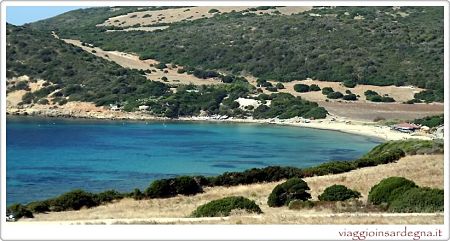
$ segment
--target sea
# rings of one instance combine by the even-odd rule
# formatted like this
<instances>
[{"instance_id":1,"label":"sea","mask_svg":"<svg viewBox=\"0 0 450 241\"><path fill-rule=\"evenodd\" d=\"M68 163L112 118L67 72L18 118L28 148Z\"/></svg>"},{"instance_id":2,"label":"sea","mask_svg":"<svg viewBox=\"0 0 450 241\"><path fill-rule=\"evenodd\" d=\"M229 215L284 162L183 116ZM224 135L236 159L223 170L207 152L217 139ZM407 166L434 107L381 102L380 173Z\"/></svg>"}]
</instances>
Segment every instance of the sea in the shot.
<instances>
[{"instance_id":1,"label":"sea","mask_svg":"<svg viewBox=\"0 0 450 241\"><path fill-rule=\"evenodd\" d=\"M333 131L287 126L265 124L197 122L182 122L178 121L166 122L124 121L65 119L26 117L7 117L6 165L7 204L28 202L50 198L75 189L97 192L113 189L123 192L128 192L136 188L143 190L154 180L182 175L200 175L211 176L233 171L241 171L252 168L261 168L274 165L280 166L307 167L334 160L351 160L359 157L381 142L379 139Z\"/></svg>"}]
</instances>

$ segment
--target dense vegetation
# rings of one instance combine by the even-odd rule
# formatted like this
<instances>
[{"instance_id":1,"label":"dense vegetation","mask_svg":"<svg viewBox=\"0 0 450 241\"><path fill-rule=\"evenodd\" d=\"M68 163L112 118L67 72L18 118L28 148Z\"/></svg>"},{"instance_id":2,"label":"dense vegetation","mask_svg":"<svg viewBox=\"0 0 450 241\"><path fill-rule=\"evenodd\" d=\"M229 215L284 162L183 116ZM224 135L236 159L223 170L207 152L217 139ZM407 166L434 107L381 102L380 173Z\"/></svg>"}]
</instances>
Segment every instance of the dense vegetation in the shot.
<instances>
[{"instance_id":1,"label":"dense vegetation","mask_svg":"<svg viewBox=\"0 0 450 241\"><path fill-rule=\"evenodd\" d=\"M426 187L418 187L413 181L400 177L391 177L384 179L374 186L373 186L369 192L368 201L378 205L382 204L387 206L389 211L394 212L442 212L444 209L444 191L441 189L433 189Z\"/></svg>"},{"instance_id":2,"label":"dense vegetation","mask_svg":"<svg viewBox=\"0 0 450 241\"><path fill-rule=\"evenodd\" d=\"M194 195L203 192L203 190L199 182L195 178L187 176L181 176L176 178L166 179L162 179L152 182L150 186L145 191L145 196L149 198L164 198L171 197L175 196L179 194L184 195Z\"/></svg>"},{"instance_id":3,"label":"dense vegetation","mask_svg":"<svg viewBox=\"0 0 450 241\"><path fill-rule=\"evenodd\" d=\"M306 101L288 94L273 95L269 97L272 101L270 106L261 105L255 112L241 109L235 100L241 97L247 97L256 90L244 78L232 75L223 75L216 72L192 68L187 68L182 70L201 78L218 77L225 85L207 86L179 85L175 93L169 90L169 86L161 82L147 80L142 71L124 68L114 63L95 56L84 51L80 48L66 44L44 32L16 26L8 25L7 38L9 46L7 50L7 78L24 75L30 76L33 81L39 78L48 81L42 89L26 93L22 100L23 104L37 103L42 104L49 104L48 98L54 103L62 105L70 101L82 101L93 102L98 106L119 105L126 111L136 111L140 105L146 105L150 107L150 114L172 118L176 118L180 116L194 116L204 113L210 115L216 114L241 117L252 116L256 118L291 118L297 116L316 119L326 117L327 111L313 102ZM29 84L24 81L20 81L8 87L8 92L21 89L29 90ZM165 68L167 64L161 63L157 68Z\"/></svg>"},{"instance_id":4,"label":"dense vegetation","mask_svg":"<svg viewBox=\"0 0 450 241\"><path fill-rule=\"evenodd\" d=\"M282 206L287 205L293 200L300 200L304 201L310 199L311 197L310 193L308 192L310 189L306 182L299 178L291 178L285 182L278 185L274 188L268 198L267 204L271 207L278 207Z\"/></svg>"},{"instance_id":5,"label":"dense vegetation","mask_svg":"<svg viewBox=\"0 0 450 241\"><path fill-rule=\"evenodd\" d=\"M412 188L406 191L391 202L389 206L389 211L394 212L403 212L412 213L425 212L429 213L434 212L444 212L444 190L440 189L434 189L423 187L421 188Z\"/></svg>"},{"instance_id":6,"label":"dense vegetation","mask_svg":"<svg viewBox=\"0 0 450 241\"><path fill-rule=\"evenodd\" d=\"M358 198L361 197L361 193L357 191L352 190L343 185L333 185L326 188L323 193L318 196L319 201L343 201L354 198Z\"/></svg>"},{"instance_id":7,"label":"dense vegetation","mask_svg":"<svg viewBox=\"0 0 450 241\"><path fill-rule=\"evenodd\" d=\"M416 94L416 98L431 101L443 101L443 7L403 7L396 9L389 7L336 7L334 8L317 8L307 12L290 16L280 15L263 15L235 13L217 15L211 18L171 24L170 28L156 32L104 32L105 29L94 27L105 19L102 15L86 24L85 20L77 30L75 24L67 26L67 18L77 16L77 12L68 13L58 17L32 24L36 28L57 31L61 36L80 39L106 49L137 53L141 55L150 55L159 60L204 69L219 69L237 74L245 72L261 78L285 81L310 78L322 80L343 81L350 87L356 84L391 85L406 85L411 84L429 90Z\"/></svg>"},{"instance_id":8,"label":"dense vegetation","mask_svg":"<svg viewBox=\"0 0 450 241\"><path fill-rule=\"evenodd\" d=\"M198 207L190 216L197 217L221 217L230 215L231 211L236 210L243 210L250 213L255 213L260 214L262 212L259 206L253 201L241 196L231 196L233 197L228 197L216 200L211 201L205 204Z\"/></svg>"},{"instance_id":9,"label":"dense vegetation","mask_svg":"<svg viewBox=\"0 0 450 241\"><path fill-rule=\"evenodd\" d=\"M384 179L370 189L368 197L368 201L374 204L389 203L399 196L404 192L409 189L417 187L417 186L414 182L402 177L391 177Z\"/></svg>"},{"instance_id":10,"label":"dense vegetation","mask_svg":"<svg viewBox=\"0 0 450 241\"><path fill-rule=\"evenodd\" d=\"M420 118L413 120L413 123L421 125L430 127L431 128L440 126L444 124L444 116L443 114L441 115L433 116L423 117L425 118Z\"/></svg>"}]
</instances>

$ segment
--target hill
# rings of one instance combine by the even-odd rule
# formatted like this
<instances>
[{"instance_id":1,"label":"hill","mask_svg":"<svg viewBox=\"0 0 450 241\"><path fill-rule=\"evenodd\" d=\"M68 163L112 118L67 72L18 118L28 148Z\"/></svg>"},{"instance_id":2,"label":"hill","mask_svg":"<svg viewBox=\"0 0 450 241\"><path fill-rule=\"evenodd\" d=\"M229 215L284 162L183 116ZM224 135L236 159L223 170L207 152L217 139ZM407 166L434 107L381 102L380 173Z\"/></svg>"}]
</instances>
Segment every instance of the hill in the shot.
<instances>
[{"instance_id":1,"label":"hill","mask_svg":"<svg viewBox=\"0 0 450 241\"><path fill-rule=\"evenodd\" d=\"M315 8L309 11L292 15L255 14L254 12L230 12L190 21L170 23L170 27L163 30L154 31L106 32L106 26L95 26L104 23L106 17L119 16L111 13L107 16L83 21L79 26L67 26L66 16L83 16L76 12L73 12L33 24L32 27L48 31L55 30L64 38L73 38L96 45L105 50L114 50L136 53L143 58L151 58L180 65L208 70L219 70L236 75L250 74L259 78L280 81L302 80L308 78L331 81L352 81L357 83L383 86L388 85L413 85L427 90L416 94L415 98L430 102L443 100L443 7L337 7L335 8Z\"/></svg>"},{"instance_id":2,"label":"hill","mask_svg":"<svg viewBox=\"0 0 450 241\"><path fill-rule=\"evenodd\" d=\"M92 102L98 106L119 105L124 111L137 111L139 105L148 105L152 115L173 118L181 116L190 116L203 114L210 115L218 114L232 116L253 116L257 118L291 118L297 116L320 118L324 118L327 112L324 108L318 107L317 103L307 101L289 94L274 94L260 100L261 108L249 109L239 108L238 98L256 94L255 89L243 78L231 75L222 75L216 72L204 71L195 69L190 73L203 78L214 77L218 81L226 82L226 84L214 86L168 85L162 82L147 80L145 70L125 68L113 62L97 56L73 45L68 44L54 36L50 32L33 29L27 26L19 27L7 24L7 61L8 95L14 95L16 91L26 91L19 105L46 105L50 108L72 101ZM28 75L32 83L42 79L39 88L30 88L30 81L10 80ZM161 63L156 67L161 71L168 68L167 64Z\"/></svg>"}]
</instances>

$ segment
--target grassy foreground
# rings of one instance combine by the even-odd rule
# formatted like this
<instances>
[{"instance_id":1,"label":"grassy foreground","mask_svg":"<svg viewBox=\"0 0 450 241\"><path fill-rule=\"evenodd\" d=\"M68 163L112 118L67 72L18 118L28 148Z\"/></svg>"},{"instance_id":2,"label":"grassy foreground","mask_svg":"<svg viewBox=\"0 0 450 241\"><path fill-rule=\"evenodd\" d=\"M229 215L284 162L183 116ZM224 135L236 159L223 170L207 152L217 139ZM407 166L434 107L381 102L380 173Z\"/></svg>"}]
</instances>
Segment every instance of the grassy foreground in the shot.
<instances>
[{"instance_id":1,"label":"grassy foreground","mask_svg":"<svg viewBox=\"0 0 450 241\"><path fill-rule=\"evenodd\" d=\"M19 223L28 222L49 222L83 224L106 224L141 223L145 224L166 223L209 223L232 224L332 224L441 224L444 218L443 213L431 214L381 213L362 209L357 211L348 209L343 213L342 205L324 206L300 210L289 210L288 207L270 208L267 204L267 198L272 190L280 182L275 182L225 187L224 186L205 188L205 192L194 196L179 196L163 199L135 200L128 198L112 203L88 209L83 209L76 211L54 212L43 214L36 214L34 219L21 219ZM318 195L328 186L335 184L341 184L362 193L362 201L366 201L368 192L372 186L376 184L384 178L391 176L401 176L414 181L417 185L436 188L443 188L444 174L444 157L441 153L437 155L417 155L404 157L395 163L363 168L340 174L304 178L310 187L313 200L317 200ZM197 207L210 201L229 196L243 196L255 201L261 208L264 214L258 215L236 212L229 217L219 218L187 218Z\"/></svg>"}]
</instances>

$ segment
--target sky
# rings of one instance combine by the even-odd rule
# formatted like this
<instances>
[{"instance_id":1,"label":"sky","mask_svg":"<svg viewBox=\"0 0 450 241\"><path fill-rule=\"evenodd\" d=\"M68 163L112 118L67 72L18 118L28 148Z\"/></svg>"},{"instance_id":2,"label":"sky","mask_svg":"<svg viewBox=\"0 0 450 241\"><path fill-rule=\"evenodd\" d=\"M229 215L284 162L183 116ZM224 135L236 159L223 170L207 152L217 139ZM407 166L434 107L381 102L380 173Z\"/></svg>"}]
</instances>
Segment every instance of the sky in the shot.
<instances>
[{"instance_id":1,"label":"sky","mask_svg":"<svg viewBox=\"0 0 450 241\"><path fill-rule=\"evenodd\" d=\"M16 25L22 25L26 23L34 22L40 20L52 17L58 15L62 13L76 9L83 8L78 6L35 6L31 7L17 6L8 6L6 9L6 18L7 22Z\"/></svg>"}]
</instances>

